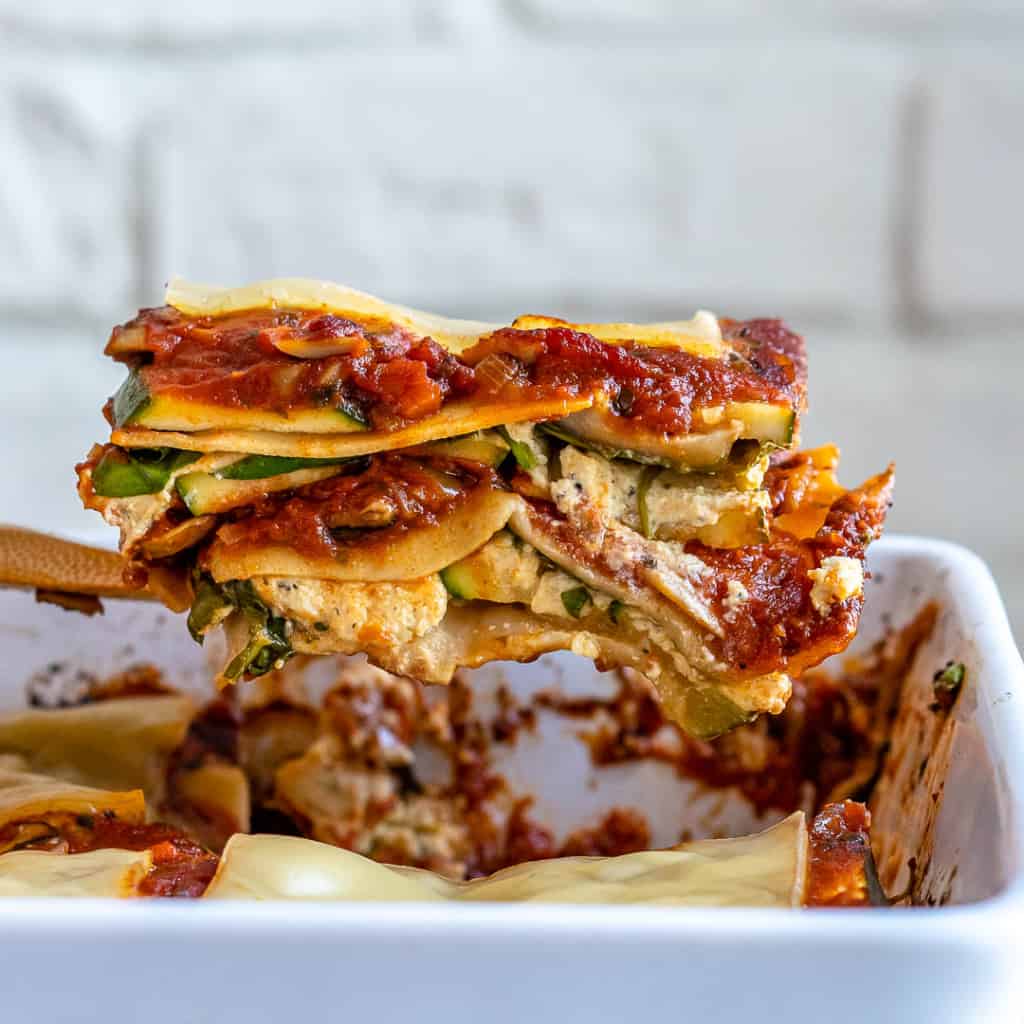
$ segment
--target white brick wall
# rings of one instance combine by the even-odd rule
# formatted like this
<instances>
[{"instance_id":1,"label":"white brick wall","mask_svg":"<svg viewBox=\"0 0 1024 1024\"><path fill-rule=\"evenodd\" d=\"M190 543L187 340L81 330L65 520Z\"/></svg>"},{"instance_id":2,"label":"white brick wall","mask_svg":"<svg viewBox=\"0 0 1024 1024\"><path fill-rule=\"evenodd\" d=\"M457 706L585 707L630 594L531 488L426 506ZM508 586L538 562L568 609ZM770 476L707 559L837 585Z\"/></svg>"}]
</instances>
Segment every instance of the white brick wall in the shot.
<instances>
[{"instance_id":1,"label":"white brick wall","mask_svg":"<svg viewBox=\"0 0 1024 1024\"><path fill-rule=\"evenodd\" d=\"M58 321L104 313L132 301L135 270L134 208L138 198L132 175L132 136L127 123L119 116L122 103L115 80L92 61L62 60L56 71L16 58L0 62L0 317L15 312L37 319Z\"/></svg>"},{"instance_id":2,"label":"white brick wall","mask_svg":"<svg viewBox=\"0 0 1024 1024\"><path fill-rule=\"evenodd\" d=\"M447 18L444 0L305 0L246 0L245 4L234 0L145 0L87 3L76 0L36 0L31 5L18 0L0 0L0 23L17 38L48 39L55 43L98 43L167 48L248 45L271 48L296 41L317 44L325 41L368 41L410 38L454 28L458 21Z\"/></svg>"},{"instance_id":3,"label":"white brick wall","mask_svg":"<svg viewBox=\"0 0 1024 1024\"><path fill-rule=\"evenodd\" d=\"M837 441L843 453L841 479L849 486L878 471L892 458L897 468L894 505L887 526L893 532L926 534L956 541L977 551L989 564L1001 584L1019 639L1024 639L1024 580L1019 509L1024 498L1022 483L1020 374L1024 367L1017 335L973 336L969 343L924 344L921 339L900 334L820 331L809 336L811 406L802 439L806 445Z\"/></svg>"},{"instance_id":4,"label":"white brick wall","mask_svg":"<svg viewBox=\"0 0 1024 1024\"><path fill-rule=\"evenodd\" d=\"M282 273L326 276L454 314L506 317L527 310L568 315L638 318L686 314L698 304L737 315L780 313L805 330L811 343L814 410L807 436L843 441L851 481L896 455L900 474L894 527L965 539L993 561L1024 633L1024 573L1019 526L1004 510L1024 503L1016 440L1024 423L1015 392L1024 364L1021 345L1024 148L1024 5L1017 0L842 0L836 4L633 0L297 0L279 2L0 0L0 343L26 372L10 375L0 426L16 442L2 496L16 518L79 529L89 521L75 507L68 467L102 428L95 409L120 375L98 359L108 325L159 299L161 283L173 271L224 283Z\"/></svg>"},{"instance_id":5,"label":"white brick wall","mask_svg":"<svg viewBox=\"0 0 1024 1024\"><path fill-rule=\"evenodd\" d=\"M873 44L910 43L945 43L949 40L979 40L997 44L1012 40L1020 31L1024 10L1018 0L774 0L560 0L505 0L505 8L528 32L564 39L594 41L612 38L626 44L664 39L713 41L716 46L728 46L735 38L769 40L789 51L791 39L857 38Z\"/></svg>"},{"instance_id":6,"label":"white brick wall","mask_svg":"<svg viewBox=\"0 0 1024 1024\"><path fill-rule=\"evenodd\" d=\"M289 60L246 59L229 70L195 74L159 127L167 142L155 147L160 267L173 266L201 279L236 280L295 270L356 280L366 287L454 310L513 312L531 304L621 315L623 307L675 309L709 303L844 317L877 316L891 301L884 259L887 206L896 157L895 119L904 75L890 61L862 60L843 51L820 55L795 70L770 60L759 75L723 77L715 55L696 51L684 60L667 50L602 59L585 53L566 65L519 46L453 62L450 55L398 56L383 75L380 58L354 55L342 64L324 54L304 61L300 74ZM805 144L829 136L837 118L847 129L827 146Z\"/></svg>"},{"instance_id":7,"label":"white brick wall","mask_svg":"<svg viewBox=\"0 0 1024 1024\"><path fill-rule=\"evenodd\" d=\"M973 314L1011 313L1024 306L1024 64L1019 57L1013 61L961 61L934 71L930 77L930 104L924 129L923 190L921 209L921 280L924 305L936 319L964 320Z\"/></svg>"}]
</instances>

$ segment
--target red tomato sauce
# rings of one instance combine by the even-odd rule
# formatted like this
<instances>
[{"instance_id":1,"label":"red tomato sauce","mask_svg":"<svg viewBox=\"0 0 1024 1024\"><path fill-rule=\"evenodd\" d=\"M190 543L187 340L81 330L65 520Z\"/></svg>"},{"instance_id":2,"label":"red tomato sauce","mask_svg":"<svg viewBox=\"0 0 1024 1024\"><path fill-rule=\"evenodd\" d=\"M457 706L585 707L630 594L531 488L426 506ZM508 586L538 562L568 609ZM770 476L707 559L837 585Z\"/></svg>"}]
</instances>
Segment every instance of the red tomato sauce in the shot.
<instances>
[{"instance_id":1,"label":"red tomato sauce","mask_svg":"<svg viewBox=\"0 0 1024 1024\"><path fill-rule=\"evenodd\" d=\"M871 882L873 875L869 837L870 813L862 803L848 800L828 805L816 816L809 830L809 862L805 906L868 906L881 897L880 888L874 891Z\"/></svg>"},{"instance_id":2,"label":"red tomato sauce","mask_svg":"<svg viewBox=\"0 0 1024 1024\"><path fill-rule=\"evenodd\" d=\"M20 848L46 850L56 853L75 854L109 848L139 851L152 849L153 865L136 890L139 896L197 897L202 895L216 871L218 858L176 827L160 823L147 824L127 822L109 810L91 814L67 814L47 815L41 821L11 823L0 831L0 843L15 837L24 826L36 824L46 832Z\"/></svg>"},{"instance_id":3,"label":"red tomato sauce","mask_svg":"<svg viewBox=\"0 0 1024 1024\"><path fill-rule=\"evenodd\" d=\"M529 400L603 392L616 414L651 431L684 432L691 429L693 410L730 401L766 401L802 410L806 373L802 339L776 320L721 321L730 350L726 358L705 357L674 349L607 343L567 326L530 330L500 329L457 357L428 337L420 338L382 318L364 324L333 314L292 310L251 310L220 317L189 317L170 307L142 310L134 320L114 329L106 352L137 367L150 393L232 408L259 408L281 413L301 408L341 407L376 429L392 429L437 413L446 402L469 397L476 401ZM346 352L305 359L281 351L274 342L297 343L337 342Z\"/></svg>"},{"instance_id":4,"label":"red tomato sauce","mask_svg":"<svg viewBox=\"0 0 1024 1024\"><path fill-rule=\"evenodd\" d=\"M69 842L69 854L100 848L115 848L133 850L152 849L153 866L137 888L139 896L197 897L202 895L216 870L218 858L173 826L159 823L147 824L131 824L105 814L99 814L90 828L81 830Z\"/></svg>"},{"instance_id":5,"label":"red tomato sauce","mask_svg":"<svg viewBox=\"0 0 1024 1024\"><path fill-rule=\"evenodd\" d=\"M442 514L464 501L472 489L485 480L497 481L493 473L481 465L444 459L423 460L387 453L371 457L355 471L305 486L294 491L267 495L254 504L227 514L231 520L218 528L218 541L225 545L286 545L309 557L337 557L346 544L386 544L411 527L433 525ZM347 539L346 530L364 531Z\"/></svg>"}]
</instances>

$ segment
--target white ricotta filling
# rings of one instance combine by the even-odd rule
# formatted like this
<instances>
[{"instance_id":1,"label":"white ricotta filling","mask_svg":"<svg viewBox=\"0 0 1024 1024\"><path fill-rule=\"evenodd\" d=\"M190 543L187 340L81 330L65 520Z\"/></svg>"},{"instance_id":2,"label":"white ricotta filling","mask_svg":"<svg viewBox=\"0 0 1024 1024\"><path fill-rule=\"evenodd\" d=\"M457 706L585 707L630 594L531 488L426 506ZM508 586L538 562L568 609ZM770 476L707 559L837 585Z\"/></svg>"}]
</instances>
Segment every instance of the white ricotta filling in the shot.
<instances>
[{"instance_id":1,"label":"white ricotta filling","mask_svg":"<svg viewBox=\"0 0 1024 1024\"><path fill-rule=\"evenodd\" d=\"M268 606L303 629L306 651L321 638L325 651L344 646L378 648L382 646L406 644L426 634L441 622L447 609L447 592L439 577L433 575L417 580L398 583L354 583L312 579L257 577L251 581L257 596Z\"/></svg>"},{"instance_id":2,"label":"white ricotta filling","mask_svg":"<svg viewBox=\"0 0 1024 1024\"><path fill-rule=\"evenodd\" d=\"M832 556L823 559L819 568L808 571L808 576L813 582L810 598L816 611L823 616L828 615L833 605L863 593L863 567L859 560L843 556Z\"/></svg>"},{"instance_id":3,"label":"white ricotta filling","mask_svg":"<svg viewBox=\"0 0 1024 1024\"><path fill-rule=\"evenodd\" d=\"M736 580L729 580L727 586L727 595L723 603L725 609L727 618L736 616L744 604L748 602L750 598L749 592L743 584Z\"/></svg>"}]
</instances>

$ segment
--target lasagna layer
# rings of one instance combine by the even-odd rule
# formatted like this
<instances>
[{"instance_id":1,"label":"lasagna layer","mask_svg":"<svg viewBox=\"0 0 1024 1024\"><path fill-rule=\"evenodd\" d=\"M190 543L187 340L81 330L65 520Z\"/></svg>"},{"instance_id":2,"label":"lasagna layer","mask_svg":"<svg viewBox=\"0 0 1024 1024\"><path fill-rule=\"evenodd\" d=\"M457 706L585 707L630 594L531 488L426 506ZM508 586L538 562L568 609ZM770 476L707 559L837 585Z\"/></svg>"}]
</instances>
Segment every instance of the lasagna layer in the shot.
<instances>
[{"instance_id":1,"label":"lasagna layer","mask_svg":"<svg viewBox=\"0 0 1024 1024\"><path fill-rule=\"evenodd\" d=\"M96 481L134 472L131 453L99 448L81 469L82 494L122 529L122 548L143 567L174 558L198 574L191 625L197 637L224 625L233 641L226 679L264 673L294 653L366 653L381 667L429 682L447 683L457 669L501 659L527 660L560 648L593 657L604 667L631 666L654 680L668 714L696 736L715 736L760 713L781 711L790 692L789 676L844 648L855 631L862 602L862 563L867 544L880 532L888 502L891 472L847 493L835 481L836 450L830 448L778 458L738 459L718 473L681 473L581 450L534 425L406 452L320 465L218 454L187 461L164 457L159 492L118 498L97 497Z\"/></svg>"},{"instance_id":2,"label":"lasagna layer","mask_svg":"<svg viewBox=\"0 0 1024 1024\"><path fill-rule=\"evenodd\" d=\"M781 458L770 468L739 462L728 475L685 474L616 461L520 429L507 436L532 469L526 473L501 437L467 439L464 448L393 454L317 469L325 478L279 491L263 480L264 495L221 513L205 513L210 527L195 548L181 553L200 575L191 623L196 636L225 625L233 639L227 679L265 672L293 653L366 653L383 668L430 682L447 683L457 669L500 659L528 660L564 648L594 658L607 667L630 666L655 681L668 714L698 736L716 735L761 712L782 710L790 690L789 676L843 648L854 632L862 603L862 562L867 543L879 533L887 506L891 474L883 474L852 493L841 490L833 476L838 454L831 448ZM230 478L231 460L191 461L175 478L179 491L101 501L112 522L150 525L123 545L144 555L153 540L183 529L130 510L160 508L165 521L187 514L182 497L212 486L249 484ZM106 455L82 471L84 491ZM485 460L501 457L513 466L499 470Z\"/></svg>"},{"instance_id":3,"label":"lasagna layer","mask_svg":"<svg viewBox=\"0 0 1024 1024\"><path fill-rule=\"evenodd\" d=\"M544 317L521 317L508 326L442 321L346 291L332 303L289 308L256 289L234 299L263 303L249 308L185 300L172 289L169 300L184 303L146 310L113 332L106 352L131 366L130 377L106 406L116 443L125 447L170 446L188 451L235 451L311 457L343 457L402 447L514 422L548 420L592 443L682 465L708 465L722 458L737 439L787 445L794 438L803 407L806 375L802 340L776 320L730 321L699 313L692 321L664 324L576 324ZM318 293L314 284L281 292L283 299Z\"/></svg>"}]
</instances>

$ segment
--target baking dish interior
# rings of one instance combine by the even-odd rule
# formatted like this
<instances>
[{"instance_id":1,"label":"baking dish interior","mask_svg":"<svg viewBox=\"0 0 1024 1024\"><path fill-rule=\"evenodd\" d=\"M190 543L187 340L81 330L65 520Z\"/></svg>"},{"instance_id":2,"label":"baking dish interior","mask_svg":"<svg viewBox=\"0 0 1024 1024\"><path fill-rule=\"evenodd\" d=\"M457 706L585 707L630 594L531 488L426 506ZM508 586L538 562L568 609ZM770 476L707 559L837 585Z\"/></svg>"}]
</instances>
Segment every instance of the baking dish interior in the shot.
<instances>
[{"instance_id":1,"label":"baking dish interior","mask_svg":"<svg viewBox=\"0 0 1024 1024\"><path fill-rule=\"evenodd\" d=\"M934 623L919 647L904 682L880 776L871 795L873 848L885 892L925 907L970 903L996 896L1016 877L1020 852L1021 668L992 579L975 557L951 545L895 537L872 548L865 615L854 648L843 657L858 657L933 606ZM614 807L634 808L649 824L651 846L665 846L687 837L732 836L758 830L781 818L785 812L756 806L733 787L715 787L654 759L596 766L574 718L541 711L532 728L495 750L495 766L515 790L532 798L531 815L559 839L594 825ZM157 666L168 682L205 699L212 693L210 663L216 652L193 645L180 618L153 604L107 601L104 615L90 618L35 601L30 593L0 592L0 629L7 671L0 693L0 709L24 707L28 682L44 677L68 679L79 673L102 679L141 661ZM504 692L523 705L541 690L571 697L606 696L615 683L579 657L558 653L530 665L496 664L472 673L472 690L484 716ZM935 707L934 675L950 662L964 663L966 679L952 709ZM326 659L306 669L311 687L328 683L333 667Z\"/></svg>"}]
</instances>

